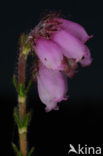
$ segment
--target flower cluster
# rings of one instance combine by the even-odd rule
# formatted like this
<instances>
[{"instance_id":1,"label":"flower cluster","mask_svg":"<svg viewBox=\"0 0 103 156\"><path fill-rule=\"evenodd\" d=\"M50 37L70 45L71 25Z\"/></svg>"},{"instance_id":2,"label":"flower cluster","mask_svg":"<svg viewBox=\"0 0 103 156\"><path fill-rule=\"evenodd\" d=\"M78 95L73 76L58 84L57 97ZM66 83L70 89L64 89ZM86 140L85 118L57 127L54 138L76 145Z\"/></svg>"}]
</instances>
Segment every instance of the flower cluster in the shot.
<instances>
[{"instance_id":1,"label":"flower cluster","mask_svg":"<svg viewBox=\"0 0 103 156\"><path fill-rule=\"evenodd\" d=\"M88 48L85 43L93 36L89 36L84 28L80 25L74 22L62 18L54 15L48 15L48 16L41 20L39 24L36 26L32 32L32 36L34 36L32 44L32 46L35 51L35 52L39 59L39 68L37 76L38 90L41 101L46 105L46 111L57 110L58 108L57 103L63 100L66 100L67 98L66 94L67 90L67 76L71 79L74 75L78 66L78 62L83 67L87 66L91 64L92 60L89 49Z\"/></svg>"}]
</instances>

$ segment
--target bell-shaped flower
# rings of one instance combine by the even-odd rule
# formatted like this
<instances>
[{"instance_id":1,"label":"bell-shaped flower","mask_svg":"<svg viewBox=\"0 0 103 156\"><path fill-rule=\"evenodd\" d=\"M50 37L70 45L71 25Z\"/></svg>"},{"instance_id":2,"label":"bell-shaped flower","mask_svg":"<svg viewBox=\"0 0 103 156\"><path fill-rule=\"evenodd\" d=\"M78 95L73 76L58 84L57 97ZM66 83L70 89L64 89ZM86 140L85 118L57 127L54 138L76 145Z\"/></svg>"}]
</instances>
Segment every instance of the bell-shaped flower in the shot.
<instances>
[{"instance_id":1,"label":"bell-shaped flower","mask_svg":"<svg viewBox=\"0 0 103 156\"><path fill-rule=\"evenodd\" d=\"M63 64L62 66L63 56L62 51L60 47L55 43L53 41L46 39L41 38L37 40L36 43L35 49L36 53L41 61L47 68L55 70L63 70Z\"/></svg>"},{"instance_id":2,"label":"bell-shaped flower","mask_svg":"<svg viewBox=\"0 0 103 156\"><path fill-rule=\"evenodd\" d=\"M54 20L56 20L61 23L61 25L60 23L61 28L75 36L77 38L83 43L88 42L86 41L93 37L93 35L91 35L89 36L85 29L83 28L85 27L83 27L79 24L72 21L61 18L57 18Z\"/></svg>"},{"instance_id":3,"label":"bell-shaped flower","mask_svg":"<svg viewBox=\"0 0 103 156\"><path fill-rule=\"evenodd\" d=\"M38 56L37 71L37 82L39 95L41 100L46 106L46 111L56 110L59 108L58 107L57 103L67 99L66 94L68 88L67 85L67 81L66 74L69 78L73 78L74 74L77 72L78 64L79 63L84 67L90 65L92 61L91 55L89 50L87 46L84 44L86 43L88 39L92 38L92 34L91 36L89 36L84 28L80 25L76 23L69 20L66 20L55 15L55 14L51 14L41 20L40 22L34 29L31 33L32 38L31 39L32 43L32 47L35 51L36 55Z\"/></svg>"},{"instance_id":4,"label":"bell-shaped flower","mask_svg":"<svg viewBox=\"0 0 103 156\"><path fill-rule=\"evenodd\" d=\"M65 57L70 60L71 59L75 61L75 63L81 63L82 66L87 66L91 64L92 60L90 53L90 52L85 44L86 41L92 37L92 36L93 35L89 36L84 28L80 25L74 22L58 17L54 15L50 15L45 18L35 27L33 34L34 32L34 45L35 53L36 53L38 57L45 66L50 69L62 71L66 71L65 66L67 69L67 65L63 63L64 56ZM72 68L71 71L69 75L74 75L75 71L72 71Z\"/></svg>"},{"instance_id":5,"label":"bell-shaped flower","mask_svg":"<svg viewBox=\"0 0 103 156\"><path fill-rule=\"evenodd\" d=\"M67 79L65 75L64 74L64 73L54 70L46 68L43 64L40 64L39 70L37 76L37 82L39 95L41 100L46 106L46 110L47 112L52 110L55 109L53 110L58 110L58 108L57 103L67 99L66 95L67 89Z\"/></svg>"},{"instance_id":6,"label":"bell-shaped flower","mask_svg":"<svg viewBox=\"0 0 103 156\"><path fill-rule=\"evenodd\" d=\"M54 41L60 46L61 46L62 51L65 57L66 56L68 58L75 59L76 61L77 62L78 62L82 59L85 54L87 49L86 46L87 45L85 45L77 38L70 33L67 32L63 30L58 30L60 31L55 32L52 37L53 41Z\"/></svg>"}]
</instances>

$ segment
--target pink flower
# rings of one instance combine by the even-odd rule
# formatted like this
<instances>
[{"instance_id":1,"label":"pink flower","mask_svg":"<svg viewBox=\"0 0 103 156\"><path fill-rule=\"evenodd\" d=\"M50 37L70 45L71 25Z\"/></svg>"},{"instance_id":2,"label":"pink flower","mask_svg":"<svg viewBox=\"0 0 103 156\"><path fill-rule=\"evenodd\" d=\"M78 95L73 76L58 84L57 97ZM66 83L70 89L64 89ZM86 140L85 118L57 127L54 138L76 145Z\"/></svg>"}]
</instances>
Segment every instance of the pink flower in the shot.
<instances>
[{"instance_id":1,"label":"pink flower","mask_svg":"<svg viewBox=\"0 0 103 156\"><path fill-rule=\"evenodd\" d=\"M58 30L60 31L55 32L52 37L53 41L54 41L59 45L61 46L62 51L63 55L67 57L68 58L76 59L74 60L77 62L79 62L85 55L87 49L85 45L83 44L82 43L80 40L77 40L79 39L69 33L63 30Z\"/></svg>"},{"instance_id":2,"label":"pink flower","mask_svg":"<svg viewBox=\"0 0 103 156\"><path fill-rule=\"evenodd\" d=\"M32 47L35 51L36 55L38 56L39 62L39 66L37 76L38 90L41 101L46 105L46 111L49 111L54 109L57 110L58 108L57 103L61 101L66 99L67 85L67 80L65 74L69 77L72 78L77 71L76 70L78 67L78 63L82 65L83 67L87 66L91 64L92 60L90 52L88 48L85 44L92 36L93 35L89 36L84 28L80 25L76 23L69 20L66 20L55 15L55 14L51 14L46 17L40 21L40 22L34 29L31 33L32 39Z\"/></svg>"},{"instance_id":3,"label":"pink flower","mask_svg":"<svg viewBox=\"0 0 103 156\"><path fill-rule=\"evenodd\" d=\"M48 68L56 70L63 70L62 62L63 58L62 51L60 47L54 42L53 41L41 38L36 41L36 45L35 49L36 53L43 64Z\"/></svg>"},{"instance_id":4,"label":"pink flower","mask_svg":"<svg viewBox=\"0 0 103 156\"><path fill-rule=\"evenodd\" d=\"M66 95L67 89L67 80L65 75L64 74L64 73L54 70L46 68L43 64L40 64L39 71L37 75L38 90L41 101L46 105L46 110L47 112L52 110L55 109L53 110L58 110L58 108L57 103L67 99Z\"/></svg>"},{"instance_id":5,"label":"pink flower","mask_svg":"<svg viewBox=\"0 0 103 156\"><path fill-rule=\"evenodd\" d=\"M76 63L80 63L82 66L86 66L90 65L92 61L90 53L86 45L85 44L86 41L92 37L92 36L93 35L89 36L84 28L80 25L76 23L69 20L66 20L59 17L55 17L55 15L50 15L46 17L48 18L44 18L34 29L32 33L35 36L33 42L33 48L34 48L37 55L43 64L48 68L55 70L64 70L65 72L65 66L67 69L67 65L65 64L64 66L63 62L64 56L68 59L72 59L75 60Z\"/></svg>"},{"instance_id":6,"label":"pink flower","mask_svg":"<svg viewBox=\"0 0 103 156\"><path fill-rule=\"evenodd\" d=\"M93 37L93 35L91 35L89 36L84 28L79 24L72 21L60 18L56 18L57 21L61 23L61 28L65 30L70 33L77 38L83 43L86 43L89 39Z\"/></svg>"}]
</instances>

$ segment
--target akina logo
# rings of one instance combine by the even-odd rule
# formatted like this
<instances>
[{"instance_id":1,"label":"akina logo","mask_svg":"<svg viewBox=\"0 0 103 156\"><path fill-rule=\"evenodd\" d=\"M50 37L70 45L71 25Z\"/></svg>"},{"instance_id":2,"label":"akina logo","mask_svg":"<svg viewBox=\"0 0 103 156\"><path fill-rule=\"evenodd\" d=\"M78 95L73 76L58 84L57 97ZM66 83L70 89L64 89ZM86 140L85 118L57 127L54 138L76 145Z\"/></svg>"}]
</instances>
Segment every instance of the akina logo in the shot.
<instances>
[{"instance_id":1,"label":"akina logo","mask_svg":"<svg viewBox=\"0 0 103 156\"><path fill-rule=\"evenodd\" d=\"M90 147L86 144L83 146L80 145L82 144L78 144L77 148L76 148L71 144L69 144L69 149L68 154L70 155L72 153L78 154L82 154L85 155L83 154L87 155L91 154L89 155L97 155L102 154L102 148L98 146L96 147Z\"/></svg>"}]
</instances>

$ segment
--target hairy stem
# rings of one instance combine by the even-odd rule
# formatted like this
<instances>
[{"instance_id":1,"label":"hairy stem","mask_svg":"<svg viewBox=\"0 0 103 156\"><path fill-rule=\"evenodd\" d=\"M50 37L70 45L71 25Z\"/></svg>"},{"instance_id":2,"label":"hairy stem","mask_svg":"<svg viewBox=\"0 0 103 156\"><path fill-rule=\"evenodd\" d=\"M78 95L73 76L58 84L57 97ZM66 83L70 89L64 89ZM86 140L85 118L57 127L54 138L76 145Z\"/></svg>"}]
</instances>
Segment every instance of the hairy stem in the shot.
<instances>
[{"instance_id":1,"label":"hairy stem","mask_svg":"<svg viewBox=\"0 0 103 156\"><path fill-rule=\"evenodd\" d=\"M25 89L25 72L26 72L25 70L26 66L25 68L26 64L26 59L23 53L21 52L20 51L19 57L18 72L18 84L19 86L22 85L22 88ZM26 156L27 154L27 127L23 127L18 129L19 135L20 151L23 156ZM26 98L25 93L24 95L22 89L21 91L21 95L18 95L19 112L19 118L21 123L24 119L26 115Z\"/></svg>"},{"instance_id":2,"label":"hairy stem","mask_svg":"<svg viewBox=\"0 0 103 156\"><path fill-rule=\"evenodd\" d=\"M17 91L18 95L18 108L14 109L14 118L18 128L19 140L19 149L17 148L15 144L12 144L14 150L17 154L17 156L27 156L28 153L27 148L27 129L30 119L30 112L27 112L26 108L26 104L27 94L29 90L31 85L31 81L28 82L27 87L25 83L26 79L26 68L27 58L31 50L31 45L29 41L28 40L28 35L24 34L22 34L19 41L20 46L19 50L18 67L18 76L17 80L15 76L13 76L13 83ZM33 153L33 150L32 151Z\"/></svg>"},{"instance_id":3,"label":"hairy stem","mask_svg":"<svg viewBox=\"0 0 103 156\"><path fill-rule=\"evenodd\" d=\"M24 88L25 86L25 74L26 62L26 58L21 49L20 50L19 56L18 69L18 84L22 84L23 86Z\"/></svg>"},{"instance_id":4,"label":"hairy stem","mask_svg":"<svg viewBox=\"0 0 103 156\"><path fill-rule=\"evenodd\" d=\"M21 152L23 156L26 156L27 150L27 127L23 127L18 130L19 132L19 138L20 148L20 152ZM26 97L20 97L18 98L19 106L19 115L20 121L23 121L25 117L26 113Z\"/></svg>"}]
</instances>

